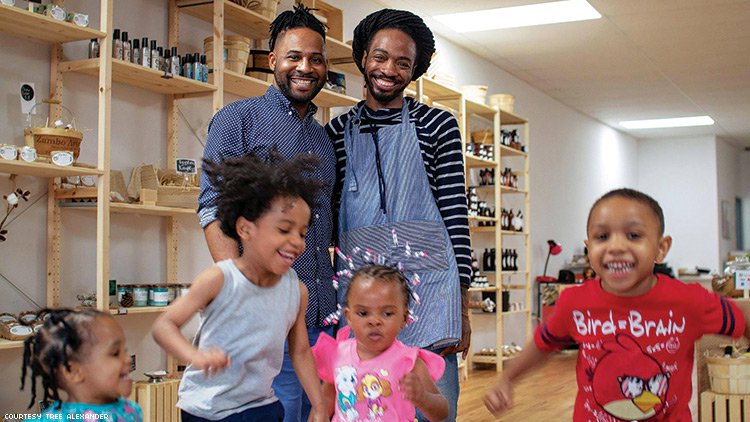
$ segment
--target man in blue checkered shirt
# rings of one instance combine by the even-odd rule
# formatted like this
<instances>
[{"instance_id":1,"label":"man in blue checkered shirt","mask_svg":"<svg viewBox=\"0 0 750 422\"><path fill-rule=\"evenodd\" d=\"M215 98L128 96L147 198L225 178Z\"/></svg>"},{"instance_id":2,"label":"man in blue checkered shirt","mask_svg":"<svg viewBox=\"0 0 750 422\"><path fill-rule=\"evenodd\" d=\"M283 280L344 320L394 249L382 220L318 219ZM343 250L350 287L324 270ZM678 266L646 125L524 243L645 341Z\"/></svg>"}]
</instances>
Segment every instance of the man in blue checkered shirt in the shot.
<instances>
[{"instance_id":1,"label":"man in blue checkered shirt","mask_svg":"<svg viewBox=\"0 0 750 422\"><path fill-rule=\"evenodd\" d=\"M292 157L301 154L316 154L320 159L320 164L314 176L326 182L327 186L322 189L315 208L311 209L311 219L306 238L306 250L295 262L293 267L308 289L309 297L308 307L305 313L309 339L312 346L322 331L333 336L332 327L323 327L323 320L337 308L336 292L332 284L333 271L328 250L332 233L331 195L335 179L335 155L331 141L323 128L313 118L318 108L311 102L326 82L327 68L324 27L305 7L296 7L291 11L282 12L271 24L269 64L274 71L274 83L263 96L236 101L222 108L212 119L204 152L204 160L218 161L222 158L254 153L264 157L271 148L277 148L283 156ZM223 234L216 216L215 198L217 194L207 177L202 176L198 212L211 255L215 262L239 256L238 243ZM285 410L285 421L308 420L310 405L297 378L286 347L281 372L274 381L273 387Z\"/></svg>"}]
</instances>

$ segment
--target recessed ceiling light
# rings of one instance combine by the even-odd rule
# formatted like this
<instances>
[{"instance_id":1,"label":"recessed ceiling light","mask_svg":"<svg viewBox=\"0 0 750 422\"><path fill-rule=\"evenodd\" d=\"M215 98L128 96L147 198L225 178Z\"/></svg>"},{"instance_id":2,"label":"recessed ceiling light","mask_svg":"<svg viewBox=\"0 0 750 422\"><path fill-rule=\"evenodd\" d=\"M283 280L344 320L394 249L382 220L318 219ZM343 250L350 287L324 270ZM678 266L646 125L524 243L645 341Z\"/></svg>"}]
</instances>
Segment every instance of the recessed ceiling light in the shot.
<instances>
[{"instance_id":1,"label":"recessed ceiling light","mask_svg":"<svg viewBox=\"0 0 750 422\"><path fill-rule=\"evenodd\" d=\"M519 6L457 13L434 16L434 18L457 32L473 32L497 29L511 28L567 22L602 18L600 14L589 4L584 0L565 0Z\"/></svg>"},{"instance_id":2,"label":"recessed ceiling light","mask_svg":"<svg viewBox=\"0 0 750 422\"><path fill-rule=\"evenodd\" d=\"M714 125L714 120L708 116L694 116L692 117L670 118L661 119L643 120L623 121L619 122L619 125L627 129L640 129L663 128L681 127L700 126Z\"/></svg>"}]
</instances>

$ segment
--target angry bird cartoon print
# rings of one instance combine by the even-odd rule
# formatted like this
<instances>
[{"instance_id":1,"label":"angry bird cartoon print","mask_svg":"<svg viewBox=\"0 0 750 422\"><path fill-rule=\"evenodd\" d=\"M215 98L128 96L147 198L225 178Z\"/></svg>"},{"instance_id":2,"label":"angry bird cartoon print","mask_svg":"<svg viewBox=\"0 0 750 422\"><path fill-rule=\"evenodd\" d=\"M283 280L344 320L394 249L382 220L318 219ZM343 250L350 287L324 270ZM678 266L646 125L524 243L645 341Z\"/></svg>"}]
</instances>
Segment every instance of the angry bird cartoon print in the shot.
<instances>
[{"instance_id":1,"label":"angry bird cartoon print","mask_svg":"<svg viewBox=\"0 0 750 422\"><path fill-rule=\"evenodd\" d=\"M669 386L669 376L655 359L646 353L634 339L624 333L618 333L613 342L604 343L603 347L607 351L597 364L594 370L592 380L593 393L596 401L606 412L617 418L625 420L642 420L650 418L662 411Z\"/></svg>"},{"instance_id":2,"label":"angry bird cartoon print","mask_svg":"<svg viewBox=\"0 0 750 422\"><path fill-rule=\"evenodd\" d=\"M392 393L390 384L387 379L378 377L378 375L368 373L363 376L357 388L357 398L366 400L369 419L374 420L382 416L387 409L382 400L383 397L389 397Z\"/></svg>"}]
</instances>

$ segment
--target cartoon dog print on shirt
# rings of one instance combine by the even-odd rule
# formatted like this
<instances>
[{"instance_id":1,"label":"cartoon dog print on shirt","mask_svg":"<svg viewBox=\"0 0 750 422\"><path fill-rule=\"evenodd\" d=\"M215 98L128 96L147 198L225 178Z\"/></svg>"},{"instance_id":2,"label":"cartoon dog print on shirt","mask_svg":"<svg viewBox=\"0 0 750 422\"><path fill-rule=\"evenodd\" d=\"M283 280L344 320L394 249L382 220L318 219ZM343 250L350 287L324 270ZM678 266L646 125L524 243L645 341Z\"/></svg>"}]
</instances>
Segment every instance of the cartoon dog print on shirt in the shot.
<instances>
[{"instance_id":1,"label":"cartoon dog print on shirt","mask_svg":"<svg viewBox=\"0 0 750 422\"><path fill-rule=\"evenodd\" d=\"M375 374L368 373L363 376L357 389L357 399L366 399L369 420L379 419L387 409L382 402L382 397L389 397L392 393L390 384L386 379L382 378Z\"/></svg>"},{"instance_id":2,"label":"cartoon dog print on shirt","mask_svg":"<svg viewBox=\"0 0 750 422\"><path fill-rule=\"evenodd\" d=\"M355 408L357 397L357 393L356 388L357 384L356 369L352 366L343 366L336 369L335 379L337 395L337 404L342 414L345 415L348 421L358 421L359 415Z\"/></svg>"}]
</instances>

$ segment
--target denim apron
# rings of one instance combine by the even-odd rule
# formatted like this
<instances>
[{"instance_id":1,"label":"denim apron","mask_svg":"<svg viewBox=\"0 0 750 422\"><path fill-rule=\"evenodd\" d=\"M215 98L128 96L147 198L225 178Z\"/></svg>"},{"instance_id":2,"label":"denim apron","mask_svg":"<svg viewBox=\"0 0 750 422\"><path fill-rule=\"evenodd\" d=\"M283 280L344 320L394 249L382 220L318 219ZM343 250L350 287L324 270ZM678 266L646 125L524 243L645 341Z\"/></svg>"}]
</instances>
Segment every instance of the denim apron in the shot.
<instances>
[{"instance_id":1,"label":"denim apron","mask_svg":"<svg viewBox=\"0 0 750 422\"><path fill-rule=\"evenodd\" d=\"M409 119L408 107L405 101L401 116L401 124L383 127L372 134L360 133L361 117L364 105L359 106L355 117L347 120L345 128L346 167L339 214L339 248L349 256L356 247L384 256L391 265L400 262L407 277L417 273L422 281L414 290L422 300L420 305L411 300L410 307L417 319L400 332L399 340L408 345L418 347L441 347L456 344L461 337L461 320L459 275L453 247L428 180L415 126ZM348 280L342 280L338 291L340 304L344 302ZM411 252L424 251L427 256L415 257L413 253L407 253L407 240ZM337 259L337 270L344 270L344 263ZM355 261L358 268L363 263Z\"/></svg>"}]
</instances>

